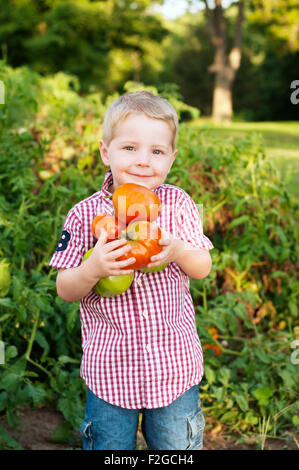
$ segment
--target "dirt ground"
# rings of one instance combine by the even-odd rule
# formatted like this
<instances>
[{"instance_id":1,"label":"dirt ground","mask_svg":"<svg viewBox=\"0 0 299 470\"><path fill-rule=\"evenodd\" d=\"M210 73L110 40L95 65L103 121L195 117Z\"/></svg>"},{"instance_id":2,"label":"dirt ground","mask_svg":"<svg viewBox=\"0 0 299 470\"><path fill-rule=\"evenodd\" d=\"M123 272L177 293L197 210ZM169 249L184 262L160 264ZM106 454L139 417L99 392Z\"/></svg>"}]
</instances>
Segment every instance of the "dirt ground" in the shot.
<instances>
[{"instance_id":1,"label":"dirt ground","mask_svg":"<svg viewBox=\"0 0 299 470\"><path fill-rule=\"evenodd\" d=\"M72 440L66 443L54 442L50 440L54 432L64 421L62 414L48 407L42 407L34 410L25 408L18 411L20 420L20 426L14 429L10 428L4 418L0 419L0 423L8 432L20 445L25 450L76 450L81 449L81 441L79 433L75 433ZM243 443L239 443L236 437L226 437L225 432L219 424L215 423L208 417L206 417L206 426L204 436L204 443L203 450L255 450L260 448L258 441L249 439ZM299 435L289 431L283 436L275 439L271 438L267 439L264 446L265 450L298 450ZM141 431L139 429L137 439L137 450L146 450L147 448Z\"/></svg>"}]
</instances>

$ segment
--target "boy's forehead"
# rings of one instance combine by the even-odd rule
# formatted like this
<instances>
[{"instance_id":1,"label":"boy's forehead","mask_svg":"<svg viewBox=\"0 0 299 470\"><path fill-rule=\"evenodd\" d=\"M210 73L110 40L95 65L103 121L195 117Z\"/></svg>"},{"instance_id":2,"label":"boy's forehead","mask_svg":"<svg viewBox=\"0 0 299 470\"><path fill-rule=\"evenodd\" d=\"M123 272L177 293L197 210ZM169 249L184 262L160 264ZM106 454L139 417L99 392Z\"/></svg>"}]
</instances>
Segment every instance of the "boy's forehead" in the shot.
<instances>
[{"instance_id":1,"label":"boy's forehead","mask_svg":"<svg viewBox=\"0 0 299 470\"><path fill-rule=\"evenodd\" d=\"M129 136L128 134L136 135L140 134L141 136L145 135L144 132L144 124L148 123L151 128L151 130L158 134L156 136L167 138L169 137L171 142L173 135L173 130L171 127L170 123L162 119L149 118L146 114L142 113L132 113L127 116L115 124L112 135L112 139L120 138Z\"/></svg>"}]
</instances>

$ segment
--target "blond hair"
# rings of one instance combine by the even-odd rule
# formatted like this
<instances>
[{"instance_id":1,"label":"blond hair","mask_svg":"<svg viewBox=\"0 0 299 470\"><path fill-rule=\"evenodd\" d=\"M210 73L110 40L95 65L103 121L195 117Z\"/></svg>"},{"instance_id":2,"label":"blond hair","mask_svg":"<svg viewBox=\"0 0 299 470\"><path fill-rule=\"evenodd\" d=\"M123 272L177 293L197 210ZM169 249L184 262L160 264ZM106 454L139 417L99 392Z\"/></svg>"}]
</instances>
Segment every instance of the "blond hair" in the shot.
<instances>
[{"instance_id":1,"label":"blond hair","mask_svg":"<svg viewBox=\"0 0 299 470\"><path fill-rule=\"evenodd\" d=\"M172 147L175 151L178 128L178 117L176 112L172 105L165 99L144 90L131 93L124 94L111 103L105 115L102 134L103 140L107 146L109 145L115 134L115 130L118 124L126 119L129 115L142 113L146 114L149 118L162 120L167 122L173 133Z\"/></svg>"}]
</instances>

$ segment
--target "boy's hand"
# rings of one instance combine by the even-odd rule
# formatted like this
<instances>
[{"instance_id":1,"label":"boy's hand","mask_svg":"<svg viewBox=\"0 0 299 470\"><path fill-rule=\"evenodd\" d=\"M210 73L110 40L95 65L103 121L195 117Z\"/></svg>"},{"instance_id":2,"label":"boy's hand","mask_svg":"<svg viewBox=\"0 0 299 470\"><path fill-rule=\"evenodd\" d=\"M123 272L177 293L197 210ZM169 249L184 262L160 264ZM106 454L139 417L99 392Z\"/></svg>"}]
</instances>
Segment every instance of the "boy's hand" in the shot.
<instances>
[{"instance_id":1,"label":"boy's hand","mask_svg":"<svg viewBox=\"0 0 299 470\"><path fill-rule=\"evenodd\" d=\"M145 267L150 268L158 266L175 261L179 253L182 248L182 244L181 240L174 239L172 235L161 229L162 231L162 237L159 241L159 244L163 246L162 250L159 254L155 255L150 258L150 263Z\"/></svg>"},{"instance_id":2,"label":"boy's hand","mask_svg":"<svg viewBox=\"0 0 299 470\"><path fill-rule=\"evenodd\" d=\"M116 261L117 258L131 250L130 246L125 239L120 239L107 243L107 232L102 228L100 236L89 258L84 262L89 264L90 276L97 282L100 278L110 276L124 275L133 273L134 270L127 269L122 269L134 263L136 260L133 256L127 260L121 261Z\"/></svg>"}]
</instances>

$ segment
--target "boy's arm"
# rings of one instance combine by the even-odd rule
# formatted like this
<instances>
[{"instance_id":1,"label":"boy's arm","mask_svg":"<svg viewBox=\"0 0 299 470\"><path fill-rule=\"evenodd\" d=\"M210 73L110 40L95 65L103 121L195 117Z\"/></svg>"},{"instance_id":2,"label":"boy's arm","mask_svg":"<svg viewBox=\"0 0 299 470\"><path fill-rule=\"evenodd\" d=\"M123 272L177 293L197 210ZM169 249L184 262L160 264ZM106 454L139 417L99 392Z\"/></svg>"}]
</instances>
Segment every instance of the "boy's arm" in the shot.
<instances>
[{"instance_id":1,"label":"boy's arm","mask_svg":"<svg viewBox=\"0 0 299 470\"><path fill-rule=\"evenodd\" d=\"M195 279L202 279L208 276L211 270L212 265L212 261L208 250L193 247L192 245L180 239L168 238L165 233L165 238L161 238L158 243L163 246L162 251L157 255L152 256L150 262L147 266L149 268L172 262L176 262L187 275Z\"/></svg>"},{"instance_id":2,"label":"boy's arm","mask_svg":"<svg viewBox=\"0 0 299 470\"><path fill-rule=\"evenodd\" d=\"M211 270L212 264L211 257L209 251L199 248L194 248L188 243L178 239L173 240L175 247L175 253L173 261L177 263L184 272L190 277L196 279L202 279L208 276Z\"/></svg>"},{"instance_id":3,"label":"boy's arm","mask_svg":"<svg viewBox=\"0 0 299 470\"><path fill-rule=\"evenodd\" d=\"M83 262L80 266L72 268L60 269L57 276L56 283L57 293L59 297L68 302L73 302L80 299L89 293L98 280L91 277L86 262Z\"/></svg>"},{"instance_id":4,"label":"boy's arm","mask_svg":"<svg viewBox=\"0 0 299 470\"><path fill-rule=\"evenodd\" d=\"M130 274L135 271L129 269L129 265L136 261L134 257L128 259L123 261L115 261L119 257L130 251L131 247L127 243L125 239L120 239L107 243L107 232L103 230L91 254L83 263L78 266L65 269L60 269L57 276L56 283L57 292L59 297L66 301L71 302L78 300L82 298L89 293L100 278L108 276Z\"/></svg>"}]
</instances>

